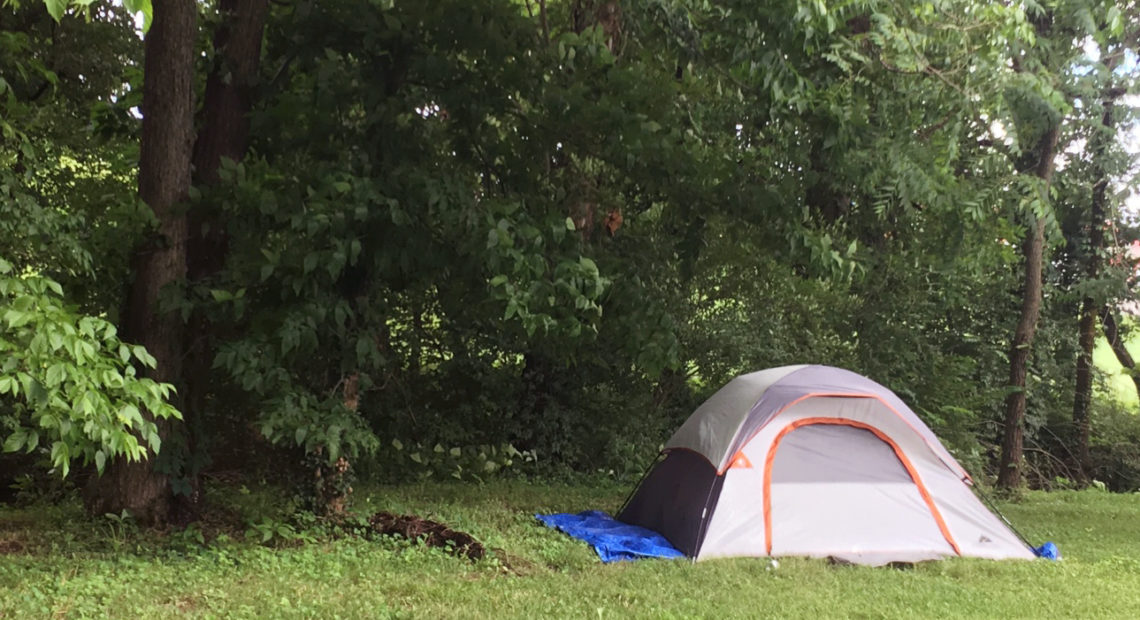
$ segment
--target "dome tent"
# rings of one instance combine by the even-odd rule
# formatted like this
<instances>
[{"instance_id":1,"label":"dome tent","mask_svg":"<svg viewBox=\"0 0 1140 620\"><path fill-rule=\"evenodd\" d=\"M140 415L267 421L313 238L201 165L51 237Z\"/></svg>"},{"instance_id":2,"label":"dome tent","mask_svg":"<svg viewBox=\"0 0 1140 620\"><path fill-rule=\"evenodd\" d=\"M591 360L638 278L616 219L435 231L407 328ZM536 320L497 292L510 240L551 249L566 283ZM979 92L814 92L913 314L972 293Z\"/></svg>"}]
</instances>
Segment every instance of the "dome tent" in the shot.
<instances>
[{"instance_id":1,"label":"dome tent","mask_svg":"<svg viewBox=\"0 0 1140 620\"><path fill-rule=\"evenodd\" d=\"M854 563L874 565L957 556L1034 559L1034 552L972 493L970 477L923 422L890 390L856 373L828 366L808 365L775 368L736 377L701 405L669 439L659 459L628 500L617 519L662 533L678 550L697 560L719 557L760 556L832 557Z\"/></svg>"}]
</instances>

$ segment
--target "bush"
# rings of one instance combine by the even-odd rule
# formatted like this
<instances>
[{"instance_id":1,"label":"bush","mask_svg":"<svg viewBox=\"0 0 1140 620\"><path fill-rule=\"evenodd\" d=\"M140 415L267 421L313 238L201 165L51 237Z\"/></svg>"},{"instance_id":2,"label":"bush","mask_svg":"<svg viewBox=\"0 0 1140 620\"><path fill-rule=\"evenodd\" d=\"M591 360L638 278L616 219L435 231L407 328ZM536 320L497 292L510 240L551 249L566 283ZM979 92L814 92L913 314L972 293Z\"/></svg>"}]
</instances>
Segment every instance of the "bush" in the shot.
<instances>
[{"instance_id":1,"label":"bush","mask_svg":"<svg viewBox=\"0 0 1140 620\"><path fill-rule=\"evenodd\" d=\"M1092 462L1092 477L1105 483L1110 490L1120 492L1130 492L1140 490L1140 415L1116 403L1097 404L1092 411L1090 458Z\"/></svg>"}]
</instances>

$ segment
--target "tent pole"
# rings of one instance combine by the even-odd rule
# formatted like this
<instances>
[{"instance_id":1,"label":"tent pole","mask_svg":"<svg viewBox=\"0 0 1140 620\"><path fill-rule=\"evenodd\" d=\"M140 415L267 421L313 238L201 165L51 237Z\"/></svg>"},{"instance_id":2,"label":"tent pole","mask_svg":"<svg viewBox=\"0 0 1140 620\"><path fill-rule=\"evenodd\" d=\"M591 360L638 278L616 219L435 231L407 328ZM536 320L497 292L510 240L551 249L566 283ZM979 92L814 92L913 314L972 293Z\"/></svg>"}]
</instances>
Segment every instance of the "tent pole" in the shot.
<instances>
[{"instance_id":1,"label":"tent pole","mask_svg":"<svg viewBox=\"0 0 1140 620\"><path fill-rule=\"evenodd\" d=\"M629 493L616 514L617 515L622 514L636 493L640 488L649 474L656 465L661 461L664 451L660 451L657 455L646 468L643 473L639 478L637 483Z\"/></svg>"},{"instance_id":2,"label":"tent pole","mask_svg":"<svg viewBox=\"0 0 1140 620\"><path fill-rule=\"evenodd\" d=\"M708 523L711 515L709 515L708 510L712 495L714 490L717 486L717 479L721 476L718 474L712 481L709 486L708 492L702 509L700 525L696 542L693 552L692 561L694 564L700 548L703 544L703 538L706 532Z\"/></svg>"},{"instance_id":3,"label":"tent pole","mask_svg":"<svg viewBox=\"0 0 1140 620\"><path fill-rule=\"evenodd\" d=\"M990 508L1028 548L1036 553L1036 549L1027 539L1012 523L996 506L992 500L983 492L981 488L964 477L962 481L974 490L974 491Z\"/></svg>"}]
</instances>

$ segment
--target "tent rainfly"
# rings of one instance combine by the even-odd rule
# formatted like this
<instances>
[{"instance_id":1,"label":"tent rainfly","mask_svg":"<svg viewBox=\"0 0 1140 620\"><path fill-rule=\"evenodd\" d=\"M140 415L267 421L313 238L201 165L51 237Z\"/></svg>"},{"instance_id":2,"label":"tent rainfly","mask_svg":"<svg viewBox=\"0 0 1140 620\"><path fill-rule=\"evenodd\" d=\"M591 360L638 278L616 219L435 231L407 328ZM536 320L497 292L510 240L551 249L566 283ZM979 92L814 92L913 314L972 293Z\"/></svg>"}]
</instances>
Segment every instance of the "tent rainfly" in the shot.
<instances>
[{"instance_id":1,"label":"tent rainfly","mask_svg":"<svg viewBox=\"0 0 1140 620\"><path fill-rule=\"evenodd\" d=\"M749 556L794 556L829 557L858 564L877 565L963 556L997 559L1034 559L1034 552L971 492L972 479L921 420L890 390L856 373L828 366L805 365L779 367L736 377L700 406L668 441L658 462L646 475L619 515L619 520L661 532L679 551L694 559Z\"/></svg>"}]
</instances>

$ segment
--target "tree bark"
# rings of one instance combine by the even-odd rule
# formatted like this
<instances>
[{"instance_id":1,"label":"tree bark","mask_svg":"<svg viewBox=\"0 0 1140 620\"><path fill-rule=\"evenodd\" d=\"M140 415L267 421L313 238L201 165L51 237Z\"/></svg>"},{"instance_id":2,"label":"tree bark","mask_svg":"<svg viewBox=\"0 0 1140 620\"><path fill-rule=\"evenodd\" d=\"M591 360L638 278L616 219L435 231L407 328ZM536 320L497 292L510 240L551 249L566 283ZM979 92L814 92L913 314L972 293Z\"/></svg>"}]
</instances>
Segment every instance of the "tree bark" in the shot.
<instances>
[{"instance_id":1,"label":"tree bark","mask_svg":"<svg viewBox=\"0 0 1140 620\"><path fill-rule=\"evenodd\" d=\"M1023 242L1022 249L1025 262L1021 311L1010 354L1009 394L1006 399L1005 408L1004 432L997 485L1005 489L1016 489L1021 483L1021 464L1023 452L1023 423L1026 407L1026 381L1029 358L1040 312L1043 284L1043 273L1045 234L1045 220L1034 217L1033 225ZM1052 125L1039 140L1035 150L1037 158L1034 174L1041 179L1047 188L1052 179L1059 129L1059 122Z\"/></svg>"},{"instance_id":2,"label":"tree bark","mask_svg":"<svg viewBox=\"0 0 1140 620\"><path fill-rule=\"evenodd\" d=\"M206 184L216 183L222 157L240 161L247 149L250 125L249 116L253 100L253 92L260 64L262 38L268 7L268 0L221 0L219 6L222 19L214 38L214 48L219 61L208 76L200 127L194 150L195 181Z\"/></svg>"},{"instance_id":3,"label":"tree bark","mask_svg":"<svg viewBox=\"0 0 1140 620\"><path fill-rule=\"evenodd\" d=\"M1089 459L1090 410L1092 393L1092 356L1095 344L1097 312L1103 304L1087 295L1082 301L1079 329L1080 354L1077 361L1075 394L1073 412L1075 455L1077 462L1076 472L1082 484L1088 482L1091 465ZM1095 280L1100 272L1101 251L1104 245L1104 223L1106 211L1108 173L1103 163L1114 124L1115 98L1110 87L1106 92L1103 103L1104 108L1101 120L1102 132L1094 139L1092 153L1095 174L1089 218L1088 245L1085 274L1088 281Z\"/></svg>"},{"instance_id":4,"label":"tree bark","mask_svg":"<svg viewBox=\"0 0 1140 620\"><path fill-rule=\"evenodd\" d=\"M268 9L268 0L220 0L221 20L214 37L216 63L207 78L199 129L193 152L194 182L204 186L217 184L223 158L239 161L247 151L254 88L260 64L262 36ZM205 312L196 311L191 316L187 333L184 402L183 412L189 433L188 450L198 450L194 438L205 411L214 351L215 329ZM221 211L211 204L196 204L188 214L187 277L191 286L205 282L219 273L224 266L228 249L228 239ZM186 476L192 490L185 508L195 512L199 496L196 469L189 468L181 474Z\"/></svg>"},{"instance_id":5,"label":"tree bark","mask_svg":"<svg viewBox=\"0 0 1140 620\"><path fill-rule=\"evenodd\" d=\"M1089 465L1088 443L1089 439L1089 413L1092 395L1092 355L1095 344L1096 328L1096 310L1093 298L1087 297L1082 300L1079 324L1079 343L1080 351L1076 364L1074 401L1072 417L1074 426L1074 455L1077 461L1075 470L1079 483L1083 484L1088 481Z\"/></svg>"},{"instance_id":6,"label":"tree bark","mask_svg":"<svg viewBox=\"0 0 1140 620\"><path fill-rule=\"evenodd\" d=\"M207 78L200 127L193 151L194 182L207 186L217 183L222 159L239 161L247 150L250 125L249 116L253 99L253 89L260 63L262 35L268 6L267 0L221 0L219 8L222 19L214 38L217 63ZM196 205L189 214L188 276L193 282L217 273L224 264L228 243L218 210L208 205Z\"/></svg>"},{"instance_id":7,"label":"tree bark","mask_svg":"<svg viewBox=\"0 0 1140 620\"><path fill-rule=\"evenodd\" d=\"M167 0L154 3L152 24L145 40L143 111L139 172L139 196L153 212L159 226L150 237L136 249L132 258L134 277L129 293L124 328L126 337L145 346L157 361L157 367L146 374L155 380L177 384L181 378L182 348L182 322L178 314L160 311L159 302L164 289L184 279L187 225L181 206L190 191L194 98L193 86L197 6L195 0ZM154 457L139 462L113 461L101 477L93 478L87 497L87 507L93 514L130 512L139 523L158 526L167 521L172 497L166 474L157 471ZM164 439L170 436L171 422L159 422L159 435Z\"/></svg>"}]
</instances>

